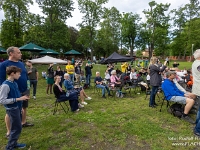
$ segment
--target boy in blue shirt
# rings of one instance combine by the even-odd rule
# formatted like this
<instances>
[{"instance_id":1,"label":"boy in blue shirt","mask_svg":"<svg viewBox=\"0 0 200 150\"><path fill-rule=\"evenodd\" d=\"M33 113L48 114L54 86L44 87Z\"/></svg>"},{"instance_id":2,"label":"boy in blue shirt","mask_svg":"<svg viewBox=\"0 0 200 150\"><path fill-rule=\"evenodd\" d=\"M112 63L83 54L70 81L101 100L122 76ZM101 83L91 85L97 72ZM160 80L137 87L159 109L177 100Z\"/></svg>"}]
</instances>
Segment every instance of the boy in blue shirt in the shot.
<instances>
[{"instance_id":1,"label":"boy in blue shirt","mask_svg":"<svg viewBox=\"0 0 200 150\"><path fill-rule=\"evenodd\" d=\"M21 96L17 83L13 80L15 80L19 79L21 71L21 69L15 66L10 66L6 68L6 73L8 77L7 80L4 81L0 87L0 104L2 104L4 105L6 109L6 113L9 115L11 126L11 131L9 137L8 143L6 147L6 150L12 150L15 148L22 148L26 147L26 144L21 144L17 143L17 141L21 132L22 128L21 121L21 115L22 101L25 100L29 99L29 96L25 95L26 96Z\"/></svg>"}]
</instances>

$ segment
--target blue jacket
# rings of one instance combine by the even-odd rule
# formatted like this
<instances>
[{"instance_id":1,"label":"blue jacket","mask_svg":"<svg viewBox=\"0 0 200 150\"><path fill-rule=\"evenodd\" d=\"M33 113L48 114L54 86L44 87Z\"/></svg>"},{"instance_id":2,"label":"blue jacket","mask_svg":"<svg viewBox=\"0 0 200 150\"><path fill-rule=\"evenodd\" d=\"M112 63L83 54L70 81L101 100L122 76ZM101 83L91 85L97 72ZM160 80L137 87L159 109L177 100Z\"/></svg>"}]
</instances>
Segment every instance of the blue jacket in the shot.
<instances>
[{"instance_id":1,"label":"blue jacket","mask_svg":"<svg viewBox=\"0 0 200 150\"><path fill-rule=\"evenodd\" d=\"M18 61L19 62L15 62L8 60L5 61L1 63L0 64L0 86L6 79L6 67L11 66L12 66L12 65L17 67L21 69L22 69L21 75L19 79L14 81L18 84L19 90L21 93L25 92L27 89L27 80L28 78L27 71L24 64L22 62Z\"/></svg>"},{"instance_id":2,"label":"blue jacket","mask_svg":"<svg viewBox=\"0 0 200 150\"><path fill-rule=\"evenodd\" d=\"M169 100L174 96L184 96L184 92L180 91L176 86L174 82L168 79L165 79L163 83L162 84L162 89L164 92L164 94L167 100Z\"/></svg>"},{"instance_id":3,"label":"blue jacket","mask_svg":"<svg viewBox=\"0 0 200 150\"><path fill-rule=\"evenodd\" d=\"M66 90L72 90L74 88L73 84L71 80L64 80L64 86Z\"/></svg>"}]
</instances>

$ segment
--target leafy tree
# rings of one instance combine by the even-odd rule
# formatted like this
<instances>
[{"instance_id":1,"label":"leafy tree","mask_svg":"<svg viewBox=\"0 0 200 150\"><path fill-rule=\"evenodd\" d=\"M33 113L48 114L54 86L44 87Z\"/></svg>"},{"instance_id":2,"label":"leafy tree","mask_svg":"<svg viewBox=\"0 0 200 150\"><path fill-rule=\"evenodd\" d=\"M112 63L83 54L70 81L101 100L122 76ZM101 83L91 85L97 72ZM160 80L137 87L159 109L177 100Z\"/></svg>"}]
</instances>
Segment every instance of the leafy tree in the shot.
<instances>
[{"instance_id":1,"label":"leafy tree","mask_svg":"<svg viewBox=\"0 0 200 150\"><path fill-rule=\"evenodd\" d=\"M83 19L82 17L83 21L78 25L84 30L81 31L85 33L78 38L83 38L78 40L80 42L82 42L82 45L87 46L91 49L91 60L93 60L93 54L94 48L93 50L94 42L94 41L96 37L97 31L96 33L96 28L98 25L101 19L103 12L103 6L101 6L109 1L107 0L78 0L78 3L80 12L84 14Z\"/></svg>"},{"instance_id":2,"label":"leafy tree","mask_svg":"<svg viewBox=\"0 0 200 150\"><path fill-rule=\"evenodd\" d=\"M149 50L149 57L153 56L152 55L153 50L157 47L158 48L160 44L159 41L160 43L159 39L161 39L165 36L168 36L168 31L167 31L169 27L169 22L168 24L169 19L169 15L166 16L165 13L169 8L170 4L161 4L163 3L158 4L154 1L150 2L149 3L150 9L146 10L143 11L143 12L145 15L147 20L146 24L147 30L149 33L149 42L148 46ZM165 43L167 42L162 42ZM159 49L161 49L160 47Z\"/></svg>"},{"instance_id":3,"label":"leafy tree","mask_svg":"<svg viewBox=\"0 0 200 150\"><path fill-rule=\"evenodd\" d=\"M118 48L120 37L120 14L118 10L114 7L113 7L110 9L105 8L104 14L103 16L103 20L100 24L100 28L97 35L97 42L100 48L101 47L102 49L101 51L102 53L104 57L106 53L107 55L111 54L113 52L118 50ZM95 53L96 55L96 52L100 52L99 51L95 51Z\"/></svg>"},{"instance_id":4,"label":"leafy tree","mask_svg":"<svg viewBox=\"0 0 200 150\"><path fill-rule=\"evenodd\" d=\"M185 5L184 7L180 7L177 9L172 10L172 12L174 15L174 17L172 18L175 28L172 35L173 35L174 39L173 40L172 52L176 55L181 56L182 54L185 58L186 55L192 55L192 50L190 50L194 47L191 45L197 46L199 37L197 33L199 33L197 26L199 25L198 21L200 16L200 10L199 12L200 6L200 4L198 0L190 0L190 3Z\"/></svg>"},{"instance_id":5,"label":"leafy tree","mask_svg":"<svg viewBox=\"0 0 200 150\"><path fill-rule=\"evenodd\" d=\"M133 50L135 47L135 43L139 34L139 22L141 18L140 18L138 14L126 13L124 14L123 15L121 21L121 34L123 42L127 48L128 47L130 50L130 55L132 58L133 54Z\"/></svg>"},{"instance_id":6,"label":"leafy tree","mask_svg":"<svg viewBox=\"0 0 200 150\"><path fill-rule=\"evenodd\" d=\"M188 43L186 49L187 47L187 51L191 52L192 45L193 43L194 45L194 39L197 37L192 37L192 28L195 28L192 26L195 26L195 20L196 18L200 18L200 4L199 0L190 0L190 3L185 5L187 20L188 20L186 24L187 24L187 28L185 29L189 29L186 32L188 36L187 39L188 37ZM193 55L191 53L189 54Z\"/></svg>"},{"instance_id":7,"label":"leafy tree","mask_svg":"<svg viewBox=\"0 0 200 150\"><path fill-rule=\"evenodd\" d=\"M136 53L136 57L142 58L143 54L142 56L142 50L137 50Z\"/></svg>"},{"instance_id":8,"label":"leafy tree","mask_svg":"<svg viewBox=\"0 0 200 150\"><path fill-rule=\"evenodd\" d=\"M71 48L77 50L81 52L83 51L83 48L81 44L79 44L76 42L79 36L79 31L73 27L70 27L68 28L70 37L70 42Z\"/></svg>"},{"instance_id":9,"label":"leafy tree","mask_svg":"<svg viewBox=\"0 0 200 150\"><path fill-rule=\"evenodd\" d=\"M44 40L42 45L48 48L50 48L54 49L58 51L61 49L65 50L66 52L69 47L70 49L69 42L69 35L68 28L65 23L67 19L67 18L72 17L71 12L72 11L74 10L73 5L73 1L71 0L36 0L36 1L39 5L39 6L42 10L42 12L46 15L46 19L45 17L41 26L41 29L44 34Z\"/></svg>"},{"instance_id":10,"label":"leafy tree","mask_svg":"<svg viewBox=\"0 0 200 150\"><path fill-rule=\"evenodd\" d=\"M179 52L179 56L181 55L181 51L184 50L184 55L183 53L184 57L186 54L186 50L187 42L182 42L183 38L181 34L183 30L184 26L185 27L187 19L186 16L186 11L185 7L180 7L177 9L175 9L170 12L174 14L173 18L172 16L173 23L173 27L175 27L175 28L172 33L172 38L176 37L175 38L175 40L176 42L173 43L173 47L176 48L171 50ZM177 44L175 45L174 43L175 43Z\"/></svg>"},{"instance_id":11,"label":"leafy tree","mask_svg":"<svg viewBox=\"0 0 200 150\"><path fill-rule=\"evenodd\" d=\"M83 53L86 54L87 57L88 55L87 56L88 49L90 46L90 38L89 40L90 32L90 27L89 26L83 27L85 26L82 26L79 32L79 35L77 41L76 39L76 43L82 45L83 49Z\"/></svg>"},{"instance_id":12,"label":"leafy tree","mask_svg":"<svg viewBox=\"0 0 200 150\"><path fill-rule=\"evenodd\" d=\"M72 0L36 0L36 1L39 5L39 6L42 10L43 13L48 17L51 24L55 21L58 20L66 21L68 19L66 18L72 17L71 12L72 11L74 10L73 5L74 4Z\"/></svg>"},{"instance_id":13,"label":"leafy tree","mask_svg":"<svg viewBox=\"0 0 200 150\"><path fill-rule=\"evenodd\" d=\"M28 25L26 20L29 15L29 13L28 8L30 4L33 4L32 0L19 0L15 1L11 0L1 0L0 5L0 10L3 10L5 15L5 20L2 21L1 34L1 38L2 46L4 47L8 47L12 45L18 46L19 47L23 45L23 34L24 30L26 27Z\"/></svg>"}]
</instances>

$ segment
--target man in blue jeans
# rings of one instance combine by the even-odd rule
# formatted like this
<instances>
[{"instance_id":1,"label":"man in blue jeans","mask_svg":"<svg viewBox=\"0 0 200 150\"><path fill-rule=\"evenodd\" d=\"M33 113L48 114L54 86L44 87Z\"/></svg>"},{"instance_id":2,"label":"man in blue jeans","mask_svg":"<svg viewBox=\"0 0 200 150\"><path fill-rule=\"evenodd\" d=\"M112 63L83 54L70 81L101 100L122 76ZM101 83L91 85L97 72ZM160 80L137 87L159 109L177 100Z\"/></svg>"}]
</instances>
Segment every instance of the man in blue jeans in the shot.
<instances>
[{"instance_id":1,"label":"man in blue jeans","mask_svg":"<svg viewBox=\"0 0 200 150\"><path fill-rule=\"evenodd\" d=\"M86 83L89 87L90 85L90 80L92 75L92 71L91 70L93 67L91 63L86 63L85 71L86 77Z\"/></svg>"},{"instance_id":2,"label":"man in blue jeans","mask_svg":"<svg viewBox=\"0 0 200 150\"><path fill-rule=\"evenodd\" d=\"M27 69L28 77L30 82L30 86L31 88L33 84L33 98L35 101L36 97L36 91L38 79L38 72L36 68L34 67L33 66L31 62L29 61L27 61L26 64L28 68Z\"/></svg>"},{"instance_id":3,"label":"man in blue jeans","mask_svg":"<svg viewBox=\"0 0 200 150\"><path fill-rule=\"evenodd\" d=\"M8 76L7 80L4 81L0 87L0 104L3 104L6 109L6 112L9 117L10 121L10 133L8 143L6 147L6 150L12 150L15 148L22 148L26 147L26 144L21 144L17 143L17 141L20 135L22 129L21 120L21 111L22 105L21 101L28 100L29 98L30 97L26 95L22 97L17 84L14 80L18 80L20 76L21 72L21 69L15 66L10 66L6 68L6 73Z\"/></svg>"},{"instance_id":4,"label":"man in blue jeans","mask_svg":"<svg viewBox=\"0 0 200 150\"><path fill-rule=\"evenodd\" d=\"M99 88L103 89L102 90L102 98L106 98L105 93L106 89L108 93L108 96L111 96L110 91L107 85L103 84L102 80L103 82L103 80L100 76L100 72L96 72L96 76L94 80L95 84L96 82L96 87Z\"/></svg>"}]
</instances>

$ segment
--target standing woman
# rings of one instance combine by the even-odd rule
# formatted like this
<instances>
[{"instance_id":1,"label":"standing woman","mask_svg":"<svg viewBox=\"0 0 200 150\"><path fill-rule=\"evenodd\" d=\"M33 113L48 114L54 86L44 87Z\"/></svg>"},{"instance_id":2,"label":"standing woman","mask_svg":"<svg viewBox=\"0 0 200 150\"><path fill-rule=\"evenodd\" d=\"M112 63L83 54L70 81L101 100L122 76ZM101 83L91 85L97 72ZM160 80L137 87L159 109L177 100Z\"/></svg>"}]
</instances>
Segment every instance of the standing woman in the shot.
<instances>
[{"instance_id":1,"label":"standing woman","mask_svg":"<svg viewBox=\"0 0 200 150\"><path fill-rule=\"evenodd\" d=\"M60 66L57 66L57 70L55 72L55 76L60 76L61 78L61 79L60 83L59 83L62 88L62 84L64 80L64 71L62 71Z\"/></svg>"},{"instance_id":2,"label":"standing woman","mask_svg":"<svg viewBox=\"0 0 200 150\"><path fill-rule=\"evenodd\" d=\"M86 79L86 83L89 87L90 86L90 82L92 74L92 71L91 70L93 67L91 63L86 63L85 69Z\"/></svg>"},{"instance_id":3,"label":"standing woman","mask_svg":"<svg viewBox=\"0 0 200 150\"><path fill-rule=\"evenodd\" d=\"M158 59L156 57L152 57L150 60L150 64L149 68L150 74L150 84L152 87L152 89L150 97L149 106L150 107L154 108L157 104L155 102L155 97L158 90L158 88L161 84L162 80L161 73L162 72L165 70L166 66L166 63L168 62L165 61L163 66L161 68L157 63Z\"/></svg>"},{"instance_id":4,"label":"standing woman","mask_svg":"<svg viewBox=\"0 0 200 150\"><path fill-rule=\"evenodd\" d=\"M47 87L46 91L47 95L49 95L49 91L50 89L50 94L52 94L52 86L54 82L54 74L53 67L53 63L49 65L47 72Z\"/></svg>"}]
</instances>

